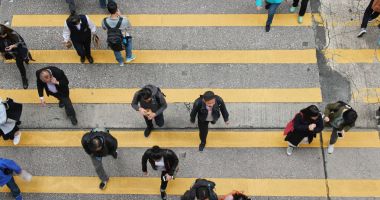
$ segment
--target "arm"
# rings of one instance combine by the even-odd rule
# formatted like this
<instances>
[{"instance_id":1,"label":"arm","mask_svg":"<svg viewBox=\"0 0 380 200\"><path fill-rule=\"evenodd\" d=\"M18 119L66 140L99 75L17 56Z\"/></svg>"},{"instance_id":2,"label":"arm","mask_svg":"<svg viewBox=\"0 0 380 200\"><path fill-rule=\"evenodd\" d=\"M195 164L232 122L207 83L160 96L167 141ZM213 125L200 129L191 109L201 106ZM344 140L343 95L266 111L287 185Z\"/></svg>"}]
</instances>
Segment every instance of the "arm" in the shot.
<instances>
[{"instance_id":1,"label":"arm","mask_svg":"<svg viewBox=\"0 0 380 200\"><path fill-rule=\"evenodd\" d=\"M44 94L43 90L44 88L44 83L40 80L39 75L40 77L40 71L37 71L36 74L37 81L37 85L38 93L40 98L43 98Z\"/></svg>"},{"instance_id":2,"label":"arm","mask_svg":"<svg viewBox=\"0 0 380 200\"><path fill-rule=\"evenodd\" d=\"M138 104L139 100L139 92L137 91L134 95L131 105L133 109L136 109L134 110L139 111L139 107L140 108Z\"/></svg>"},{"instance_id":3,"label":"arm","mask_svg":"<svg viewBox=\"0 0 380 200\"><path fill-rule=\"evenodd\" d=\"M227 110L226 106L222 98L220 97L218 97L218 98L220 105L220 109L225 122L228 122L229 120L229 114Z\"/></svg>"},{"instance_id":4,"label":"arm","mask_svg":"<svg viewBox=\"0 0 380 200\"><path fill-rule=\"evenodd\" d=\"M305 132L309 131L309 129L308 125L306 125L302 124L302 116L301 114L297 114L294 120L294 130L298 132L298 131L301 132Z\"/></svg>"},{"instance_id":5,"label":"arm","mask_svg":"<svg viewBox=\"0 0 380 200\"><path fill-rule=\"evenodd\" d=\"M71 33L69 28L68 27L66 22L65 21L63 31L63 35L62 35L64 39L64 42L67 43L70 39L70 33Z\"/></svg>"},{"instance_id":6,"label":"arm","mask_svg":"<svg viewBox=\"0 0 380 200\"><path fill-rule=\"evenodd\" d=\"M343 127L343 129L346 133L347 132L356 125L354 124L349 124L351 125L347 125Z\"/></svg>"},{"instance_id":7,"label":"arm","mask_svg":"<svg viewBox=\"0 0 380 200\"><path fill-rule=\"evenodd\" d=\"M163 112L167 107L167 103L165 99L165 98L162 93L159 93L160 108L156 111L156 115L159 115L163 113Z\"/></svg>"},{"instance_id":8,"label":"arm","mask_svg":"<svg viewBox=\"0 0 380 200\"><path fill-rule=\"evenodd\" d=\"M142 170L143 172L147 172L147 162L149 158L148 150L149 151L148 149L144 154L142 158Z\"/></svg>"},{"instance_id":9,"label":"arm","mask_svg":"<svg viewBox=\"0 0 380 200\"><path fill-rule=\"evenodd\" d=\"M196 101L194 102L192 110L190 114L190 120L193 124L195 121L196 116L199 111L200 107L199 105L201 100L200 99L196 99L198 100L194 100Z\"/></svg>"},{"instance_id":10,"label":"arm","mask_svg":"<svg viewBox=\"0 0 380 200\"><path fill-rule=\"evenodd\" d=\"M173 176L178 166L179 160L176 154L171 150L169 150L170 154L169 154L171 158L170 158L172 161L173 162L171 168L168 173L171 176Z\"/></svg>"},{"instance_id":11,"label":"arm","mask_svg":"<svg viewBox=\"0 0 380 200\"><path fill-rule=\"evenodd\" d=\"M65 74L61 69L56 68L55 72L56 72L54 77L56 78L59 83L59 86L62 87L68 87L69 83L69 82L66 75Z\"/></svg>"},{"instance_id":12,"label":"arm","mask_svg":"<svg viewBox=\"0 0 380 200\"><path fill-rule=\"evenodd\" d=\"M330 103L332 104L328 104L325 109L324 113L325 117L329 117L330 113L333 111L338 109L339 105L339 103Z\"/></svg>"},{"instance_id":13,"label":"arm","mask_svg":"<svg viewBox=\"0 0 380 200\"><path fill-rule=\"evenodd\" d=\"M20 174L22 170L20 166L15 162L12 160L7 159L3 159L4 163L3 161L3 166L7 169L9 169L13 171L17 174Z\"/></svg>"},{"instance_id":14,"label":"arm","mask_svg":"<svg viewBox=\"0 0 380 200\"><path fill-rule=\"evenodd\" d=\"M92 34L96 34L96 26L86 14L87 21L90 29L92 33Z\"/></svg>"},{"instance_id":15,"label":"arm","mask_svg":"<svg viewBox=\"0 0 380 200\"><path fill-rule=\"evenodd\" d=\"M108 132L106 137L107 147L108 147L110 152L113 153L117 150L118 146L118 141L110 134Z\"/></svg>"},{"instance_id":16,"label":"arm","mask_svg":"<svg viewBox=\"0 0 380 200\"><path fill-rule=\"evenodd\" d=\"M316 125L316 127L313 132L316 133L320 133L322 132L324 128L324 125L323 120L321 115L317 120Z\"/></svg>"}]
</instances>

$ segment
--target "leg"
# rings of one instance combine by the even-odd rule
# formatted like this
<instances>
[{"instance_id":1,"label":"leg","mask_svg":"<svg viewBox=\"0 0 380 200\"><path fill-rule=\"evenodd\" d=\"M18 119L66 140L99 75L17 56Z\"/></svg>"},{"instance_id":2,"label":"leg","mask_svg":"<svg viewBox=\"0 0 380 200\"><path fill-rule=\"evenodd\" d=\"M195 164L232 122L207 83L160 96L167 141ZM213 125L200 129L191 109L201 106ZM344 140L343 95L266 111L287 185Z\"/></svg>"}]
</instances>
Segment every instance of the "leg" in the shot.
<instances>
[{"instance_id":1,"label":"leg","mask_svg":"<svg viewBox=\"0 0 380 200\"><path fill-rule=\"evenodd\" d=\"M91 38L89 38L89 40L84 42L84 49L85 55L87 58L90 64L92 64L94 61L91 55Z\"/></svg>"},{"instance_id":2,"label":"leg","mask_svg":"<svg viewBox=\"0 0 380 200\"><path fill-rule=\"evenodd\" d=\"M147 125L147 128L153 129L153 124L152 120L150 120L146 117L144 116L145 121Z\"/></svg>"},{"instance_id":3,"label":"leg","mask_svg":"<svg viewBox=\"0 0 380 200\"><path fill-rule=\"evenodd\" d=\"M107 0L99 0L99 4L101 8L105 9L107 6Z\"/></svg>"},{"instance_id":4,"label":"leg","mask_svg":"<svg viewBox=\"0 0 380 200\"><path fill-rule=\"evenodd\" d=\"M26 70L24 64L24 59L18 56L16 58L16 64L20 72L22 80L24 90L25 89L29 88L28 87L28 81L26 77Z\"/></svg>"},{"instance_id":5,"label":"leg","mask_svg":"<svg viewBox=\"0 0 380 200\"><path fill-rule=\"evenodd\" d=\"M77 53L81 58L85 57L86 53L85 55L85 48L84 43L74 42L73 41L73 45Z\"/></svg>"},{"instance_id":6,"label":"leg","mask_svg":"<svg viewBox=\"0 0 380 200\"><path fill-rule=\"evenodd\" d=\"M371 15L371 19L376 19L379 15L380 13L376 12L373 12Z\"/></svg>"},{"instance_id":7,"label":"leg","mask_svg":"<svg viewBox=\"0 0 380 200\"><path fill-rule=\"evenodd\" d=\"M268 18L266 24L268 26L270 26L271 25L275 14L277 9L280 4L278 3L274 3L270 5L268 12Z\"/></svg>"},{"instance_id":8,"label":"leg","mask_svg":"<svg viewBox=\"0 0 380 200\"><path fill-rule=\"evenodd\" d=\"M70 13L75 13L76 12L76 8L75 1L73 0L66 0L66 3L70 4L69 5Z\"/></svg>"},{"instance_id":9,"label":"leg","mask_svg":"<svg viewBox=\"0 0 380 200\"><path fill-rule=\"evenodd\" d=\"M127 37L126 52L126 57L127 59L131 59L132 57L132 37Z\"/></svg>"},{"instance_id":10,"label":"leg","mask_svg":"<svg viewBox=\"0 0 380 200\"><path fill-rule=\"evenodd\" d=\"M162 127L164 124L164 115L162 114L158 115L155 117L155 122L158 127Z\"/></svg>"},{"instance_id":11,"label":"leg","mask_svg":"<svg viewBox=\"0 0 380 200\"><path fill-rule=\"evenodd\" d=\"M361 27L362 29L366 29L368 24L369 19L370 20L372 12L373 14L372 5L374 0L371 0L370 4L369 4L364 13L364 15L362 21Z\"/></svg>"},{"instance_id":12,"label":"leg","mask_svg":"<svg viewBox=\"0 0 380 200\"><path fill-rule=\"evenodd\" d=\"M90 156L93 164L95 168L95 170L98 176L101 180L102 182L106 182L110 179L109 178L106 173L103 167L102 163L102 159L103 158L99 157Z\"/></svg>"},{"instance_id":13,"label":"leg","mask_svg":"<svg viewBox=\"0 0 380 200\"><path fill-rule=\"evenodd\" d=\"M202 122L198 120L199 131L199 135L201 142L201 144L206 144L207 137L208 133L208 128L209 122L205 121L206 122Z\"/></svg>"},{"instance_id":14,"label":"leg","mask_svg":"<svg viewBox=\"0 0 380 200\"><path fill-rule=\"evenodd\" d=\"M21 192L13 177L12 177L10 181L6 184L8 188L9 188L11 192L13 197L16 198L16 199L21 197Z\"/></svg>"},{"instance_id":15,"label":"leg","mask_svg":"<svg viewBox=\"0 0 380 200\"><path fill-rule=\"evenodd\" d=\"M330 140L330 143L328 144L333 145L337 142L338 136L338 132L337 134L338 130L335 128L333 128Z\"/></svg>"},{"instance_id":16,"label":"leg","mask_svg":"<svg viewBox=\"0 0 380 200\"><path fill-rule=\"evenodd\" d=\"M309 0L302 0L301 5L300 11L299 12L299 16L304 16L306 12Z\"/></svg>"},{"instance_id":17,"label":"leg","mask_svg":"<svg viewBox=\"0 0 380 200\"><path fill-rule=\"evenodd\" d=\"M117 51L114 51L114 54L116 59L121 66L124 62L124 60L122 56L121 52Z\"/></svg>"},{"instance_id":18,"label":"leg","mask_svg":"<svg viewBox=\"0 0 380 200\"><path fill-rule=\"evenodd\" d=\"M165 200L167 199L166 190L168 183L168 181L164 181L163 178L167 173L166 171L163 171L161 175L161 184L160 188L161 196L162 199Z\"/></svg>"},{"instance_id":19,"label":"leg","mask_svg":"<svg viewBox=\"0 0 380 200\"><path fill-rule=\"evenodd\" d=\"M294 0L292 6L294 7L298 7L299 1L300 0Z\"/></svg>"},{"instance_id":20,"label":"leg","mask_svg":"<svg viewBox=\"0 0 380 200\"><path fill-rule=\"evenodd\" d=\"M68 117L75 117L76 115L75 111L72 104L70 97L60 97L59 99L62 104L64 105L66 113Z\"/></svg>"}]
</instances>

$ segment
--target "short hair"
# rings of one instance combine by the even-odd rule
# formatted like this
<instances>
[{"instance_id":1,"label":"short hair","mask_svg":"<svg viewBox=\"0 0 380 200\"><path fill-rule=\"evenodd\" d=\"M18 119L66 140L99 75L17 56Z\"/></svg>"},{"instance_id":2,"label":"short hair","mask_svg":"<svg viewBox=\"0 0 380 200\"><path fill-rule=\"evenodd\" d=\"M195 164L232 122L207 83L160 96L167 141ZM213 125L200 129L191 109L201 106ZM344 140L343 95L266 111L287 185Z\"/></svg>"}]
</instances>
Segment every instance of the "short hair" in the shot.
<instances>
[{"instance_id":1,"label":"short hair","mask_svg":"<svg viewBox=\"0 0 380 200\"><path fill-rule=\"evenodd\" d=\"M151 157L152 155L153 160L157 160L161 159L162 156L161 149L160 147L156 145L157 146L153 146L152 148L152 152Z\"/></svg>"},{"instance_id":2,"label":"short hair","mask_svg":"<svg viewBox=\"0 0 380 200\"><path fill-rule=\"evenodd\" d=\"M210 100L215 99L215 96L214 92L210 91L206 91L202 96L205 101L209 101Z\"/></svg>"},{"instance_id":3,"label":"short hair","mask_svg":"<svg viewBox=\"0 0 380 200\"><path fill-rule=\"evenodd\" d=\"M356 112L357 111L355 111L351 109L348 110L343 113L344 124L349 125L355 123L358 116Z\"/></svg>"},{"instance_id":4,"label":"short hair","mask_svg":"<svg viewBox=\"0 0 380 200\"><path fill-rule=\"evenodd\" d=\"M196 194L197 199L202 200L204 200L210 197L209 190L207 187L201 187L197 189Z\"/></svg>"},{"instance_id":5,"label":"short hair","mask_svg":"<svg viewBox=\"0 0 380 200\"><path fill-rule=\"evenodd\" d=\"M78 25L76 24L80 23L80 16L74 13L70 15L68 19L68 22L72 25Z\"/></svg>"},{"instance_id":6,"label":"short hair","mask_svg":"<svg viewBox=\"0 0 380 200\"><path fill-rule=\"evenodd\" d=\"M89 145L89 147L91 151L95 151L101 146L100 141L100 139L96 137L92 139Z\"/></svg>"},{"instance_id":7,"label":"short hair","mask_svg":"<svg viewBox=\"0 0 380 200\"><path fill-rule=\"evenodd\" d=\"M140 95L143 99L144 100L148 100L146 99L152 98L152 92L151 90L147 88L144 88L140 90Z\"/></svg>"},{"instance_id":8,"label":"short hair","mask_svg":"<svg viewBox=\"0 0 380 200\"><path fill-rule=\"evenodd\" d=\"M108 10L111 14L115 14L117 12L118 8L118 7L117 3L113 1L109 1L107 5L107 8Z\"/></svg>"},{"instance_id":9,"label":"short hair","mask_svg":"<svg viewBox=\"0 0 380 200\"><path fill-rule=\"evenodd\" d=\"M233 200L252 200L249 198L245 195L241 193L236 193L238 194L233 194Z\"/></svg>"}]
</instances>

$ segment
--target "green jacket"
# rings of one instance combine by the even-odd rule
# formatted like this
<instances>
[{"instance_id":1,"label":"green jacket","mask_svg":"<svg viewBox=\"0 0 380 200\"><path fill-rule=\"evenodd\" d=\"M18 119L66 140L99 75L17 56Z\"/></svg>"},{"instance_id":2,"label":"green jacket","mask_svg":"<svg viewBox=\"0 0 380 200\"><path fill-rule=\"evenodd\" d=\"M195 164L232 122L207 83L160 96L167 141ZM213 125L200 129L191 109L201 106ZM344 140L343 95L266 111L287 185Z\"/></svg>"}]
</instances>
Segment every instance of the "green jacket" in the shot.
<instances>
[{"instance_id":1,"label":"green jacket","mask_svg":"<svg viewBox=\"0 0 380 200\"><path fill-rule=\"evenodd\" d=\"M334 103L332 103L327 105L325 109L324 115L327 117L329 117L330 121L324 124L328 125L326 126L331 126L338 129L339 130L343 130L346 132L348 131L355 126L355 123L349 124L350 125L345 125L343 124L338 127L335 127L333 123L335 119L342 118L343 116L343 114L345 110L349 109L348 107L338 102Z\"/></svg>"}]
</instances>

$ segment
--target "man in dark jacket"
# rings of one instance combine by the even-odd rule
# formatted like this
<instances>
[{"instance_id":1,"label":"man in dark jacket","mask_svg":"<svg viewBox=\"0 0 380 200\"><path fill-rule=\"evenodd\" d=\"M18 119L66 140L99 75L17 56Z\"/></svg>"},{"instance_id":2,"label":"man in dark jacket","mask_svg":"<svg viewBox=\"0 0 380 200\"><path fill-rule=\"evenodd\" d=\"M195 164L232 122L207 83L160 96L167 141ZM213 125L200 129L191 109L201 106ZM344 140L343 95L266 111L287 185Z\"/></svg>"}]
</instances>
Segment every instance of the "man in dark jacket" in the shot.
<instances>
[{"instance_id":1,"label":"man in dark jacket","mask_svg":"<svg viewBox=\"0 0 380 200\"><path fill-rule=\"evenodd\" d=\"M162 127L164 124L164 117L163 113L167 106L166 100L164 95L158 87L151 85L146 85L140 90L136 92L132 101L132 107L137 111L139 111L144 118L147 125L147 127L144 132L145 137L148 137L153 129L153 118L157 126Z\"/></svg>"},{"instance_id":2,"label":"man in dark jacket","mask_svg":"<svg viewBox=\"0 0 380 200\"><path fill-rule=\"evenodd\" d=\"M160 185L161 197L164 200L166 200L167 199L166 190L168 183L169 180L173 180L175 175L178 170L178 165L179 161L177 156L172 150L166 149L162 149L158 146L153 146L153 147L147 150L144 154L142 158L142 170L146 176L147 174L148 176L147 166L147 162L148 160L154 170L162 171L161 172L161 187Z\"/></svg>"},{"instance_id":3,"label":"man in dark jacket","mask_svg":"<svg viewBox=\"0 0 380 200\"><path fill-rule=\"evenodd\" d=\"M93 164L95 168L96 172L101 180L99 187L101 190L105 189L109 178L106 173L103 167L102 161L102 157L107 157L105 156L112 155L116 160L118 155L117 151L118 143L116 139L111 135L107 129L103 129L99 128L100 129L94 129L84 135L81 142L84 149L88 155L90 155Z\"/></svg>"},{"instance_id":4,"label":"man in dark jacket","mask_svg":"<svg viewBox=\"0 0 380 200\"><path fill-rule=\"evenodd\" d=\"M66 47L70 48L72 44L80 57L80 63L84 63L85 61L86 56L90 64L94 62L94 61L91 55L91 37L92 33L96 38L96 28L95 24L91 21L89 17L85 15L72 14L68 18L65 23L63 33L64 42Z\"/></svg>"},{"instance_id":5,"label":"man in dark jacket","mask_svg":"<svg viewBox=\"0 0 380 200\"><path fill-rule=\"evenodd\" d=\"M216 185L214 182L204 179L197 179L190 189L191 190L187 190L181 198L181 200L218 200L218 196L217 195L214 191Z\"/></svg>"},{"instance_id":6,"label":"man in dark jacket","mask_svg":"<svg viewBox=\"0 0 380 200\"><path fill-rule=\"evenodd\" d=\"M65 74L62 70L58 68L53 66L49 66L41 69L36 72L37 80L37 86L38 92L42 106L46 105L44 98L44 89L46 92L47 96L53 96L59 100L59 107L61 108L65 107L66 114L70 119L73 125L77 125L76 114L69 96L69 82Z\"/></svg>"},{"instance_id":7,"label":"man in dark jacket","mask_svg":"<svg viewBox=\"0 0 380 200\"><path fill-rule=\"evenodd\" d=\"M227 126L229 123L229 114L227 110L224 102L222 98L216 95L211 91L207 91L197 99L195 101L190 115L190 119L191 123L195 123L195 119L198 114L198 119L199 135L201 142L199 146L199 151L203 151L205 147L208 133L208 127L209 123L215 124L220 117L220 112L222 113L224 120Z\"/></svg>"}]
</instances>

